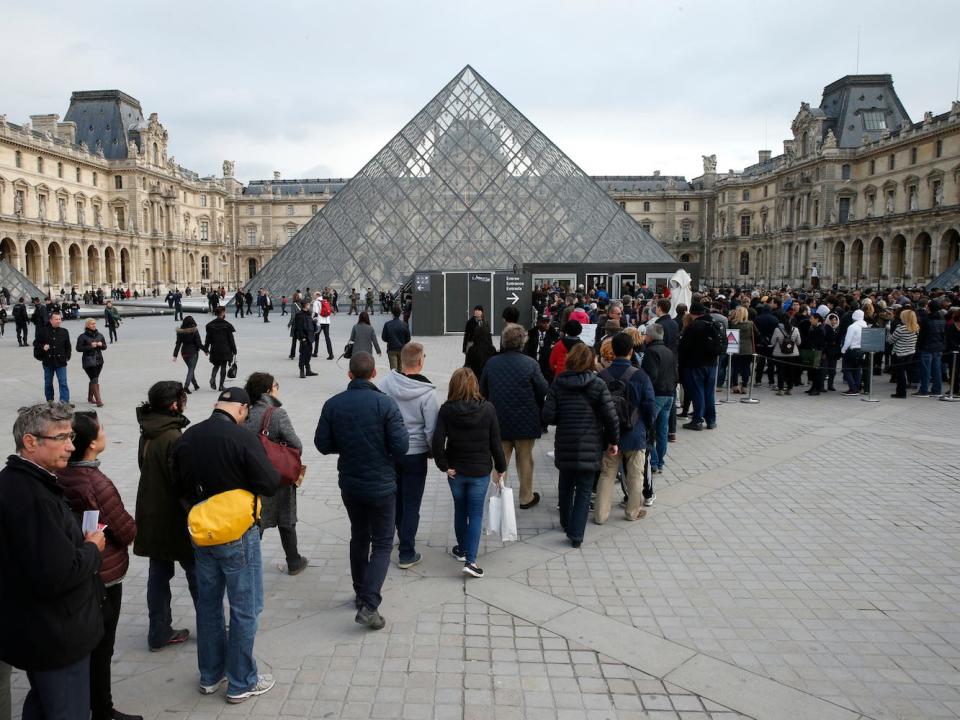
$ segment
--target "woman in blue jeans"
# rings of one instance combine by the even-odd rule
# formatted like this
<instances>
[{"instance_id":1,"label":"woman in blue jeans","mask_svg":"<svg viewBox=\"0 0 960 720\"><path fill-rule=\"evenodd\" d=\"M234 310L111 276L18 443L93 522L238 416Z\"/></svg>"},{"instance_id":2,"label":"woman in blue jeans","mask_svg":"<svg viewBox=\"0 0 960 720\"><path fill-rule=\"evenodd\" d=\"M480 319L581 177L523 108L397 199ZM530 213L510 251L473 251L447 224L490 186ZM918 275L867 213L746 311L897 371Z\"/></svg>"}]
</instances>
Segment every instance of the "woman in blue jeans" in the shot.
<instances>
[{"instance_id":1,"label":"woman in blue jeans","mask_svg":"<svg viewBox=\"0 0 960 720\"><path fill-rule=\"evenodd\" d=\"M447 401L440 407L432 440L432 450L437 467L447 474L454 502L454 526L457 544L450 552L458 560L464 562L463 573L473 577L483 577L483 571L476 563L481 533L484 503L491 472L495 467L497 475L495 482L501 488L506 465L495 407L481 397L476 376L471 368L460 368L451 375Z\"/></svg>"},{"instance_id":2,"label":"woman in blue jeans","mask_svg":"<svg viewBox=\"0 0 960 720\"><path fill-rule=\"evenodd\" d=\"M542 412L542 420L547 424L556 424L554 465L559 469L559 499L560 523L574 548L579 548L583 540L593 486L601 467L604 450L615 457L618 453L619 422L610 392L605 382L594 372L596 360L592 349L582 342L573 346L567 354L564 372L558 375L547 395Z\"/></svg>"}]
</instances>

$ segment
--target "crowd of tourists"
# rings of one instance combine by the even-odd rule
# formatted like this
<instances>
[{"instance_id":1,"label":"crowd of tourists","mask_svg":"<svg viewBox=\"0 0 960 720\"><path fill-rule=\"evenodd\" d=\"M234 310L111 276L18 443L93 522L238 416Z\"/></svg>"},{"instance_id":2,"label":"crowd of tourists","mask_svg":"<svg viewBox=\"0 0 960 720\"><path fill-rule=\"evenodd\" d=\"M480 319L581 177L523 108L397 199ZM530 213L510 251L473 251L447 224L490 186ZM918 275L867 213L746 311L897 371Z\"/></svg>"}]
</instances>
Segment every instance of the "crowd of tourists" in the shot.
<instances>
[{"instance_id":1,"label":"crowd of tourists","mask_svg":"<svg viewBox=\"0 0 960 720\"><path fill-rule=\"evenodd\" d=\"M535 293L536 322L525 328L515 307L505 309L497 343L484 307L475 307L464 329L463 366L453 372L443 401L426 375L424 346L412 339L400 302L381 306L392 315L377 338L366 309L360 311L343 354L349 361L347 389L324 401L312 439L316 450L336 457L341 498L350 521L349 562L354 592L354 622L374 631L385 627L382 592L396 538L398 567L404 571L424 561L416 546L422 501L431 464L445 474L451 494L455 543L448 551L469 578L483 578L479 555L486 499L508 485L511 459L516 467L519 512L532 511L543 499L534 481L535 441L552 431L560 526L574 549L582 546L591 514L598 525L607 522L616 501L629 522L640 520L655 503L654 476L663 471L678 425L692 432L717 428L716 388L726 382L735 394L766 380L781 396L806 383L810 396L831 392L839 370L851 396L870 390L876 374L891 373L897 398L944 393L946 375L960 346L960 313L957 292L721 289L692 294L689 305L642 287L615 300L601 287L570 291L544 286ZM186 363L186 380L155 382L136 411L140 432L136 507L130 513L115 485L99 467L109 432L95 409L78 411L70 401L66 370L74 348L58 310L35 301L30 319L22 299L14 308L19 342L27 346L27 322L35 324L34 355L43 365L46 402L19 410L13 432L16 451L0 474L0 614L17 620L0 625L0 720L9 715L10 665L25 670L30 683L23 718L132 718L113 707L110 670L130 551L148 560L146 646L154 652L185 643L191 634L174 615L171 581L180 565L192 599L197 637L198 691L236 704L270 691L275 679L259 672L253 650L263 599L261 539L265 530L277 527L289 575L300 575L310 564L297 545L297 507L299 454L304 446L280 398L280 383L272 373L253 371L242 387L226 383L237 375L236 328L225 319L226 306L210 301L215 316L202 331L191 315L177 327L172 360ZM300 379L317 375L311 367L324 334L328 360L334 358L328 327L337 309L336 296L327 290L292 294L290 301L290 359L298 351ZM90 317L75 346L89 380L88 403L101 407L100 379L108 346L117 340L115 325L107 341ZM209 418L193 424L184 415L201 353L211 361L210 387L218 393ZM883 329L884 348L866 373L861 342L867 328ZM375 358L383 341L391 370L378 379ZM738 330L736 352L729 355L730 330ZM350 293L351 310L361 301L355 290ZM229 633L224 613L225 598L230 611ZM623 501L613 498L619 480Z\"/></svg>"}]
</instances>

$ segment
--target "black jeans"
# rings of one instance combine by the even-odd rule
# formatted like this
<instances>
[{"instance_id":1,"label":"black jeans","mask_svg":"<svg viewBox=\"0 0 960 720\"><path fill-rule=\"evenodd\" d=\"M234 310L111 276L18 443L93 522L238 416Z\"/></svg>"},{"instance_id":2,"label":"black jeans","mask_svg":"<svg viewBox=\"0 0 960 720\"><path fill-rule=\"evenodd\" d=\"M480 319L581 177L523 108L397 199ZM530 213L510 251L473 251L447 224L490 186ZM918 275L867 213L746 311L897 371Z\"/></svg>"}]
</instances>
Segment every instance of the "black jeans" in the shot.
<instances>
[{"instance_id":1,"label":"black jeans","mask_svg":"<svg viewBox=\"0 0 960 720\"><path fill-rule=\"evenodd\" d=\"M895 373L896 381L896 394L905 397L909 383L908 376L909 370L914 362L915 354L901 356L895 355L891 355L891 366Z\"/></svg>"},{"instance_id":2,"label":"black jeans","mask_svg":"<svg viewBox=\"0 0 960 720\"><path fill-rule=\"evenodd\" d=\"M330 323L320 323L318 326L319 328L316 334L315 339L313 354L316 357L318 353L321 332L324 335L328 358L333 356L333 351L329 333Z\"/></svg>"},{"instance_id":3,"label":"black jeans","mask_svg":"<svg viewBox=\"0 0 960 720\"><path fill-rule=\"evenodd\" d=\"M191 384L196 388L198 385L195 375L195 370L199 357L199 353L191 356L182 356L187 368L187 372L186 379L183 386L188 389L190 388Z\"/></svg>"},{"instance_id":4,"label":"black jeans","mask_svg":"<svg viewBox=\"0 0 960 720\"><path fill-rule=\"evenodd\" d=\"M103 607L104 636L91 653L90 662L90 694L91 720L112 720L113 706L111 687L111 663L114 652L115 639L122 599L122 582L105 588Z\"/></svg>"},{"instance_id":5,"label":"black jeans","mask_svg":"<svg viewBox=\"0 0 960 720\"><path fill-rule=\"evenodd\" d=\"M182 306L175 306L174 321L183 320L184 316Z\"/></svg>"},{"instance_id":6,"label":"black jeans","mask_svg":"<svg viewBox=\"0 0 960 720\"><path fill-rule=\"evenodd\" d=\"M582 542L588 517L591 494L597 474L596 470L576 471L568 471L560 470L559 475L559 513L561 526L571 540Z\"/></svg>"},{"instance_id":7,"label":"black jeans","mask_svg":"<svg viewBox=\"0 0 960 720\"><path fill-rule=\"evenodd\" d=\"M277 527L278 531L288 567L288 569L292 569L298 562L300 557L298 549L298 540L295 526L291 527ZM260 529L260 536L263 537L265 530L262 526Z\"/></svg>"},{"instance_id":8,"label":"black jeans","mask_svg":"<svg viewBox=\"0 0 960 720\"><path fill-rule=\"evenodd\" d=\"M235 306L235 318L239 317L242 318L245 316L243 303L237 303Z\"/></svg>"},{"instance_id":9,"label":"black jeans","mask_svg":"<svg viewBox=\"0 0 960 720\"><path fill-rule=\"evenodd\" d=\"M174 561L151 558L149 564L147 591L147 599L149 622L148 645L153 648L160 648L167 642L173 633L172 622L170 581L174 575ZM195 607L197 600L195 562L180 562L186 576L189 590Z\"/></svg>"},{"instance_id":10,"label":"black jeans","mask_svg":"<svg viewBox=\"0 0 960 720\"><path fill-rule=\"evenodd\" d=\"M368 608L377 609L382 601L381 590L388 570L394 534L396 496L392 494L381 498L368 498L350 495L341 490L341 496L351 523L350 558L351 572L354 590L360 602Z\"/></svg>"},{"instance_id":11,"label":"black jeans","mask_svg":"<svg viewBox=\"0 0 960 720\"><path fill-rule=\"evenodd\" d=\"M210 382L216 384L216 377L219 369L219 383L218 388L223 389L226 377L226 373L229 362L226 362L222 364L214 364L212 368Z\"/></svg>"},{"instance_id":12,"label":"black jeans","mask_svg":"<svg viewBox=\"0 0 960 720\"><path fill-rule=\"evenodd\" d=\"M22 342L24 345L28 344L28 333L29 335L28 325L25 323L16 323L16 331L18 342Z\"/></svg>"},{"instance_id":13,"label":"black jeans","mask_svg":"<svg viewBox=\"0 0 960 720\"><path fill-rule=\"evenodd\" d=\"M396 503L396 527L399 540L398 558L400 562L412 559L415 554L415 540L420 518L420 510L428 466L428 454L424 452L405 456L398 464L397 496Z\"/></svg>"},{"instance_id":14,"label":"black jeans","mask_svg":"<svg viewBox=\"0 0 960 720\"><path fill-rule=\"evenodd\" d=\"M299 342L299 355L298 366L301 368L305 368L310 365L311 357L311 343L307 340L304 339Z\"/></svg>"},{"instance_id":15,"label":"black jeans","mask_svg":"<svg viewBox=\"0 0 960 720\"><path fill-rule=\"evenodd\" d=\"M108 334L110 343L115 342L118 340L117 330L117 326L108 324Z\"/></svg>"},{"instance_id":16,"label":"black jeans","mask_svg":"<svg viewBox=\"0 0 960 720\"><path fill-rule=\"evenodd\" d=\"M56 670L44 671L27 671L30 688L23 705L22 720L88 720L90 713L90 656L88 655L73 664Z\"/></svg>"},{"instance_id":17,"label":"black jeans","mask_svg":"<svg viewBox=\"0 0 960 720\"><path fill-rule=\"evenodd\" d=\"M763 376L765 369L768 379L768 384L772 385L774 382L774 365L772 359L772 348L766 347L757 347L757 354L758 356L755 371L755 384L761 385Z\"/></svg>"}]
</instances>

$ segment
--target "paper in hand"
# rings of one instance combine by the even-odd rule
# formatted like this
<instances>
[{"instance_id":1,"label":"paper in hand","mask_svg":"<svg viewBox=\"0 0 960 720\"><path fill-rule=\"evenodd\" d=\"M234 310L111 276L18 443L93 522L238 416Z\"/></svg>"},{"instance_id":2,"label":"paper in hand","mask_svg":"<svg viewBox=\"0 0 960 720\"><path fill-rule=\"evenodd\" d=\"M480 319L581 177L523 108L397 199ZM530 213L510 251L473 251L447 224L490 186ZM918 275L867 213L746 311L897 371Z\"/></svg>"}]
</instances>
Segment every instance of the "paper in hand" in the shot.
<instances>
[{"instance_id":1,"label":"paper in hand","mask_svg":"<svg viewBox=\"0 0 960 720\"><path fill-rule=\"evenodd\" d=\"M83 512L82 521L82 526L81 528L84 535L97 531L99 523L99 510L89 510Z\"/></svg>"}]
</instances>

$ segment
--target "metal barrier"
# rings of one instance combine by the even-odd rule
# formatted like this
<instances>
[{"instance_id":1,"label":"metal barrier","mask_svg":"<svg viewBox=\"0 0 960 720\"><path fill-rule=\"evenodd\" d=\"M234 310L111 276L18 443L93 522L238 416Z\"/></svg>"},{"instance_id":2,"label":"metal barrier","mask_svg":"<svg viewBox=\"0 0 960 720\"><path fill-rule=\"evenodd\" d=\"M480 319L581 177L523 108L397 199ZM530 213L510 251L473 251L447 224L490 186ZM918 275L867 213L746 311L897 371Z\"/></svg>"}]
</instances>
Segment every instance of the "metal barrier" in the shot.
<instances>
[{"instance_id":1,"label":"metal barrier","mask_svg":"<svg viewBox=\"0 0 960 720\"><path fill-rule=\"evenodd\" d=\"M751 362L748 386L748 397L739 399L741 403L752 404L756 404L760 402L758 399L753 398L754 377L757 355L755 353L751 355Z\"/></svg>"},{"instance_id":2,"label":"metal barrier","mask_svg":"<svg viewBox=\"0 0 960 720\"><path fill-rule=\"evenodd\" d=\"M950 375L948 392L941 395L939 399L946 402L952 402L960 399L954 396L954 387L956 386L957 378L956 374L957 370L958 351L952 351L951 371Z\"/></svg>"}]
</instances>

